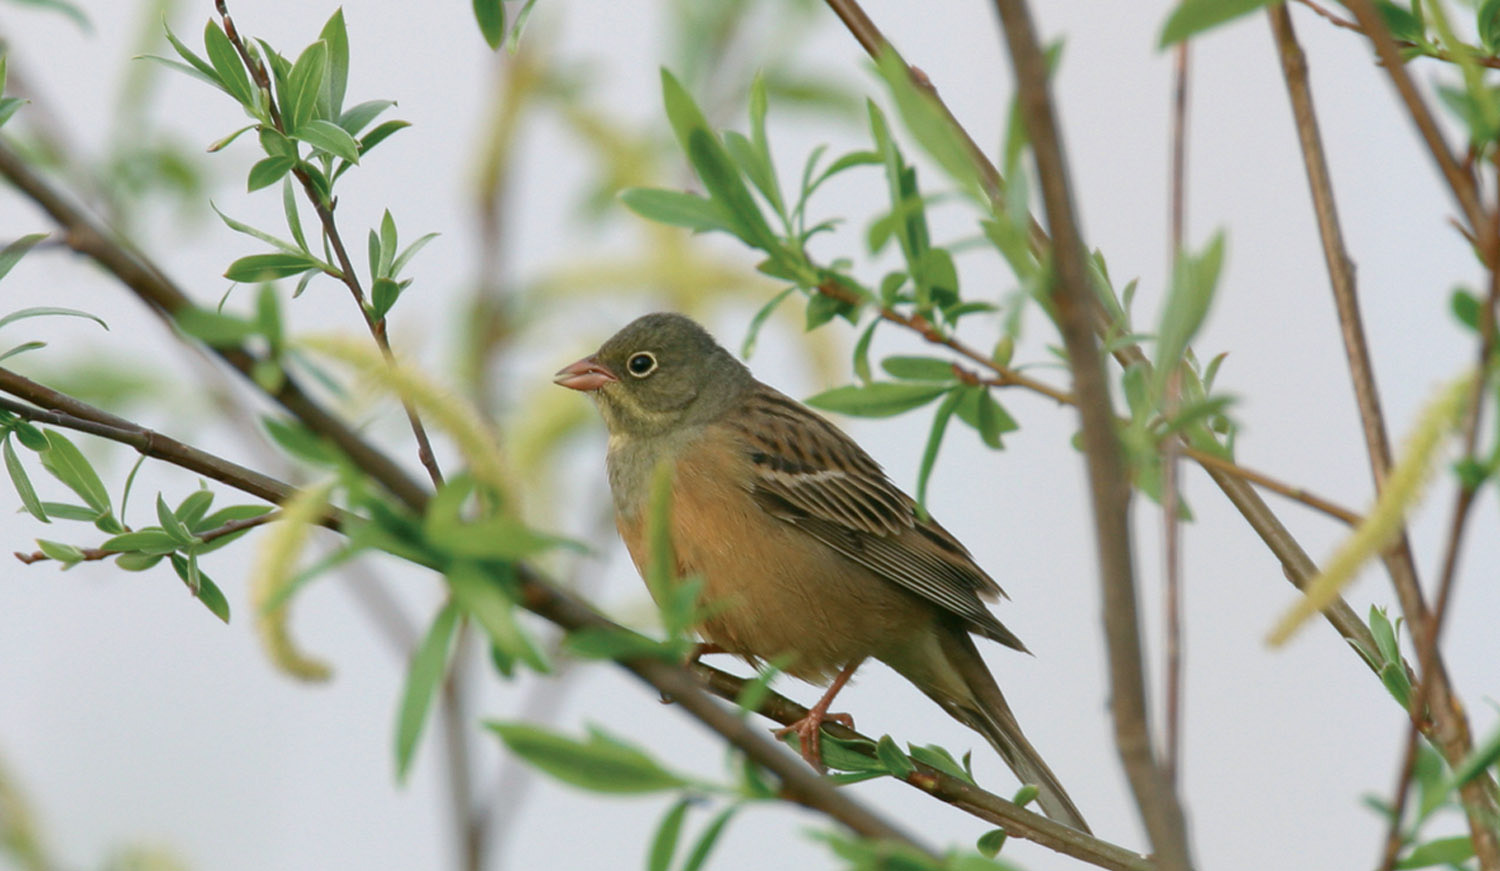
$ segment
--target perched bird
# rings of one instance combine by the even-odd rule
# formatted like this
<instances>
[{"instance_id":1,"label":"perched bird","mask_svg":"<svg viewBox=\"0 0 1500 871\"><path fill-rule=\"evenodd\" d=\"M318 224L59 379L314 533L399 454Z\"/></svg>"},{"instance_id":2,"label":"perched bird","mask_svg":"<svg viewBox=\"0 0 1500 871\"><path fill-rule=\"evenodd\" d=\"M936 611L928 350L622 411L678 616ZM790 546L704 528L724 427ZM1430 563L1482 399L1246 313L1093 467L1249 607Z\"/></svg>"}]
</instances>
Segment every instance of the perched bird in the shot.
<instances>
[{"instance_id":1,"label":"perched bird","mask_svg":"<svg viewBox=\"0 0 1500 871\"><path fill-rule=\"evenodd\" d=\"M1084 832L1089 829L1057 779L1024 735L969 635L979 634L1022 652L1026 648L983 604L1004 594L959 542L934 520L918 515L914 501L892 483L873 459L842 431L801 404L759 381L699 325L680 314L660 313L640 317L606 341L596 353L558 371L555 383L592 395L609 431L607 464L618 528L638 569L648 566L647 504L657 463L673 463L669 530L680 576L694 573L703 579L702 598L711 606L699 630L711 650L736 654L751 662L787 656L786 672L829 689L803 720L793 726L809 762L821 769L817 738L822 721L848 716L828 713L829 704L862 662L873 656L904 676L956 719L985 736L1023 783L1035 784L1045 814Z\"/></svg>"}]
</instances>

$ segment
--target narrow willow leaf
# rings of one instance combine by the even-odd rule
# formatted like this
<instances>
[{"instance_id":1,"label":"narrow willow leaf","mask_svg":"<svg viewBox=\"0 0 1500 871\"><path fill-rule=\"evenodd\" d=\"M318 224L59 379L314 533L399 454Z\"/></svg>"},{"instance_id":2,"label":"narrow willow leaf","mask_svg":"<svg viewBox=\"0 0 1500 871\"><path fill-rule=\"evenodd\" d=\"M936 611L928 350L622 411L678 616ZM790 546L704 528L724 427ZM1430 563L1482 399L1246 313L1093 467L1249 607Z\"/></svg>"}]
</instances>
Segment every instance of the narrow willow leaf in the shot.
<instances>
[{"instance_id":1,"label":"narrow willow leaf","mask_svg":"<svg viewBox=\"0 0 1500 871\"><path fill-rule=\"evenodd\" d=\"M62 564L64 568L68 567L84 560L84 555L79 548L65 543L42 539L36 539L39 549L48 557Z\"/></svg>"},{"instance_id":2,"label":"narrow willow leaf","mask_svg":"<svg viewBox=\"0 0 1500 871\"><path fill-rule=\"evenodd\" d=\"M1163 49L1217 26L1255 11L1277 0L1182 0L1165 22L1159 39L1158 48Z\"/></svg>"},{"instance_id":3,"label":"narrow willow leaf","mask_svg":"<svg viewBox=\"0 0 1500 871\"><path fill-rule=\"evenodd\" d=\"M698 232L718 230L734 232L722 209L714 202L696 194L651 188L630 188L620 194L620 199L630 210L647 219L672 226L683 227Z\"/></svg>"},{"instance_id":4,"label":"narrow willow leaf","mask_svg":"<svg viewBox=\"0 0 1500 871\"><path fill-rule=\"evenodd\" d=\"M881 367L892 377L908 380L943 382L952 382L958 379L951 361L934 358L915 356L892 356L881 360Z\"/></svg>"},{"instance_id":5,"label":"narrow willow leaf","mask_svg":"<svg viewBox=\"0 0 1500 871\"><path fill-rule=\"evenodd\" d=\"M806 404L826 411L864 417L888 417L926 405L948 391L948 386L913 383L872 382L864 385L850 385L833 389L806 399Z\"/></svg>"},{"instance_id":6,"label":"narrow willow leaf","mask_svg":"<svg viewBox=\"0 0 1500 871\"><path fill-rule=\"evenodd\" d=\"M638 794L683 788L692 785L690 781L664 768L641 750L592 730L586 741L569 738L530 724L489 722L487 726L498 735L510 750L535 767L566 783L599 793Z\"/></svg>"},{"instance_id":7,"label":"narrow willow leaf","mask_svg":"<svg viewBox=\"0 0 1500 871\"><path fill-rule=\"evenodd\" d=\"M116 535L104 541L101 546L108 550L124 552L135 552L158 556L168 554L178 549L181 543L163 529L156 527L147 527L141 529Z\"/></svg>"},{"instance_id":8,"label":"narrow willow leaf","mask_svg":"<svg viewBox=\"0 0 1500 871\"><path fill-rule=\"evenodd\" d=\"M677 801L669 809L658 826L648 853L646 867L648 871L670 871L673 857L679 841L683 822L691 801L685 798Z\"/></svg>"},{"instance_id":9,"label":"narrow willow leaf","mask_svg":"<svg viewBox=\"0 0 1500 871\"><path fill-rule=\"evenodd\" d=\"M44 233L36 233L22 236L12 241L0 250L0 279L7 275L20 259L37 244L46 238L50 234ZM1 325L5 321L0 321Z\"/></svg>"},{"instance_id":10,"label":"narrow willow leaf","mask_svg":"<svg viewBox=\"0 0 1500 871\"><path fill-rule=\"evenodd\" d=\"M44 523L50 522L46 511L38 497L30 480L15 451L11 441L8 437L3 440L4 461L12 482L24 507L34 517Z\"/></svg>"},{"instance_id":11,"label":"narrow willow leaf","mask_svg":"<svg viewBox=\"0 0 1500 871\"><path fill-rule=\"evenodd\" d=\"M286 79L286 91L280 94L282 115L288 133L298 137L303 132L303 128L314 116L318 97L328 72L328 45L322 40L317 40L307 47L292 67Z\"/></svg>"},{"instance_id":12,"label":"narrow willow leaf","mask_svg":"<svg viewBox=\"0 0 1500 871\"><path fill-rule=\"evenodd\" d=\"M459 613L457 606L451 600L440 609L410 661L399 707L395 746L397 779L401 783L405 780L432 703L440 688L447 669Z\"/></svg>"},{"instance_id":13,"label":"narrow willow leaf","mask_svg":"<svg viewBox=\"0 0 1500 871\"><path fill-rule=\"evenodd\" d=\"M392 277L398 277L408 262L429 243L441 234L435 232L429 232L416 239L397 255L391 264L390 273Z\"/></svg>"},{"instance_id":14,"label":"narrow willow leaf","mask_svg":"<svg viewBox=\"0 0 1500 871\"><path fill-rule=\"evenodd\" d=\"M740 806L736 804L723 809L705 828L699 839L683 864L681 871L701 871L726 826Z\"/></svg>"},{"instance_id":15,"label":"narrow willow leaf","mask_svg":"<svg viewBox=\"0 0 1500 871\"><path fill-rule=\"evenodd\" d=\"M869 349L876 329L883 319L876 317L862 333L856 343L852 357L852 367L860 382L867 385L873 380L869 358Z\"/></svg>"},{"instance_id":16,"label":"narrow willow leaf","mask_svg":"<svg viewBox=\"0 0 1500 871\"><path fill-rule=\"evenodd\" d=\"M216 347L236 346L256 334L256 325L248 320L203 309L187 308L178 311L174 325L185 334Z\"/></svg>"},{"instance_id":17,"label":"narrow willow leaf","mask_svg":"<svg viewBox=\"0 0 1500 871\"><path fill-rule=\"evenodd\" d=\"M109 329L107 323L97 316L90 313L74 309L48 306L41 306L22 309L8 314L0 318L0 329L13 322L34 317L51 316L66 316L84 318L95 322L105 329Z\"/></svg>"},{"instance_id":18,"label":"narrow willow leaf","mask_svg":"<svg viewBox=\"0 0 1500 871\"><path fill-rule=\"evenodd\" d=\"M340 6L326 22L318 38L328 46L328 73L324 81L324 88L319 100L320 113L324 118L340 118L347 83L349 64L349 42L343 12Z\"/></svg>"},{"instance_id":19,"label":"narrow willow leaf","mask_svg":"<svg viewBox=\"0 0 1500 871\"><path fill-rule=\"evenodd\" d=\"M936 744L926 745L915 745L909 744L908 748L911 758L965 782L974 783L973 775L952 756L948 750Z\"/></svg>"},{"instance_id":20,"label":"narrow willow leaf","mask_svg":"<svg viewBox=\"0 0 1500 871\"><path fill-rule=\"evenodd\" d=\"M211 20L206 25L204 34L205 48L215 76L229 94L243 106L249 108L255 104L255 91L248 74L239 55L224 32L215 21Z\"/></svg>"},{"instance_id":21,"label":"narrow willow leaf","mask_svg":"<svg viewBox=\"0 0 1500 871\"><path fill-rule=\"evenodd\" d=\"M357 136L377 117L390 107L395 105L393 101L385 100L371 100L357 104L338 116L338 125L352 136Z\"/></svg>"},{"instance_id":22,"label":"narrow willow leaf","mask_svg":"<svg viewBox=\"0 0 1500 871\"><path fill-rule=\"evenodd\" d=\"M1165 303L1158 332L1154 392L1157 397L1162 396L1171 374L1183 360L1189 344L1202 326L1216 293L1225 250L1224 233L1216 234L1201 254L1180 253L1173 273L1172 285Z\"/></svg>"},{"instance_id":23,"label":"narrow willow leaf","mask_svg":"<svg viewBox=\"0 0 1500 871\"><path fill-rule=\"evenodd\" d=\"M1463 835L1437 839L1417 846L1408 854L1394 865L1396 869L1418 869L1441 865L1455 867L1476 855L1471 836Z\"/></svg>"},{"instance_id":24,"label":"narrow willow leaf","mask_svg":"<svg viewBox=\"0 0 1500 871\"><path fill-rule=\"evenodd\" d=\"M506 26L506 18L503 0L472 0L473 13L481 33L487 45L493 50L498 50L505 36Z\"/></svg>"},{"instance_id":25,"label":"narrow willow leaf","mask_svg":"<svg viewBox=\"0 0 1500 871\"><path fill-rule=\"evenodd\" d=\"M201 77L222 90L224 86L218 79L218 75L213 66L188 48L180 41L166 24L165 16L163 16L163 25L166 37L180 57Z\"/></svg>"},{"instance_id":26,"label":"narrow willow leaf","mask_svg":"<svg viewBox=\"0 0 1500 871\"><path fill-rule=\"evenodd\" d=\"M876 747L876 756L889 773L898 778L905 779L916 770L910 759L889 735L884 735L878 741Z\"/></svg>"},{"instance_id":27,"label":"narrow willow leaf","mask_svg":"<svg viewBox=\"0 0 1500 871\"><path fill-rule=\"evenodd\" d=\"M377 145L398 131L410 126L410 122L399 120L393 120L384 122L376 127L359 140L361 155L366 155Z\"/></svg>"},{"instance_id":28,"label":"narrow willow leaf","mask_svg":"<svg viewBox=\"0 0 1500 871\"><path fill-rule=\"evenodd\" d=\"M163 530L176 541L182 545L192 544L196 541L195 537L169 507L160 492L156 501L157 516Z\"/></svg>"},{"instance_id":29,"label":"narrow willow leaf","mask_svg":"<svg viewBox=\"0 0 1500 871\"><path fill-rule=\"evenodd\" d=\"M293 161L287 158L279 156L273 156L262 159L253 165L247 176L247 192L253 192L269 186L279 181L289 173L295 165Z\"/></svg>"},{"instance_id":30,"label":"narrow willow leaf","mask_svg":"<svg viewBox=\"0 0 1500 871\"><path fill-rule=\"evenodd\" d=\"M321 119L311 119L295 131L295 138L322 151L357 165L361 148L354 137L337 124Z\"/></svg>"},{"instance_id":31,"label":"narrow willow leaf","mask_svg":"<svg viewBox=\"0 0 1500 871\"><path fill-rule=\"evenodd\" d=\"M101 514L111 513L111 500L102 482L92 466L73 443L56 431L46 429L44 433L48 446L39 456L44 468L81 498L90 507Z\"/></svg>"},{"instance_id":32,"label":"narrow willow leaf","mask_svg":"<svg viewBox=\"0 0 1500 871\"><path fill-rule=\"evenodd\" d=\"M925 515L926 511L925 498L930 477L948 424L962 398L963 388L952 390L937 408L920 464L917 481L916 494L918 507Z\"/></svg>"},{"instance_id":33,"label":"narrow willow leaf","mask_svg":"<svg viewBox=\"0 0 1500 871\"><path fill-rule=\"evenodd\" d=\"M759 309L753 317L740 350L741 357L748 361L753 354L760 330L774 311L788 296L798 288L791 286L778 293L769 301Z\"/></svg>"},{"instance_id":34,"label":"narrow willow leaf","mask_svg":"<svg viewBox=\"0 0 1500 871\"><path fill-rule=\"evenodd\" d=\"M550 665L533 639L516 618L516 605L501 585L500 581L471 561L459 561L450 566L446 574L454 600L461 609L484 629L493 645L512 659L523 661L540 674L550 672Z\"/></svg>"},{"instance_id":35,"label":"narrow willow leaf","mask_svg":"<svg viewBox=\"0 0 1500 871\"><path fill-rule=\"evenodd\" d=\"M299 274L308 270L320 268L318 261L301 254L257 254L240 258L232 263L223 276L233 281L249 283L264 282Z\"/></svg>"}]
</instances>

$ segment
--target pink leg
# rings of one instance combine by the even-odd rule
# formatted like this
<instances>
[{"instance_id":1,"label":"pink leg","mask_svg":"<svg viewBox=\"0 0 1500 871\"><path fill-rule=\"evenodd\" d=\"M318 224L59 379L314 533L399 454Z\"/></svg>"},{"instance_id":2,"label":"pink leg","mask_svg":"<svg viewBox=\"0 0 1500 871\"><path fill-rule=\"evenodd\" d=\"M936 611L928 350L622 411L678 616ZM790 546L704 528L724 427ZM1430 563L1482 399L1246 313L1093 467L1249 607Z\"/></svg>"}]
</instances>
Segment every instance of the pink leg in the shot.
<instances>
[{"instance_id":1,"label":"pink leg","mask_svg":"<svg viewBox=\"0 0 1500 871\"><path fill-rule=\"evenodd\" d=\"M774 732L778 738L793 733L799 736L803 757L819 772L827 771L822 764L820 730L824 721L831 720L853 729L853 718L847 713L827 713L834 698L850 679L863 660L857 660L844 668L835 678L825 693L803 718Z\"/></svg>"}]
</instances>

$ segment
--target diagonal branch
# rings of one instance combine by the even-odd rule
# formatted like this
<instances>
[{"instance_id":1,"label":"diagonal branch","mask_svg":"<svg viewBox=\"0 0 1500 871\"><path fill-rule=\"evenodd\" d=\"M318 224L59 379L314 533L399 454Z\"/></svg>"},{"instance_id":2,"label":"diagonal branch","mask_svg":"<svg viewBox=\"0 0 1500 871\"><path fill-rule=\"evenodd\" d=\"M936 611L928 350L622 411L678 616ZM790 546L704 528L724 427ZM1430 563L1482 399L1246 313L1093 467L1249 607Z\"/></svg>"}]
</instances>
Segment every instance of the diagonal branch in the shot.
<instances>
[{"instance_id":1,"label":"diagonal branch","mask_svg":"<svg viewBox=\"0 0 1500 871\"><path fill-rule=\"evenodd\" d=\"M1183 812L1172 783L1156 759L1151 744L1129 525L1131 489L1114 423L1105 372L1093 326L1096 309L1085 262L1085 249L1075 216L1060 131L1052 109L1046 61L1024 0L995 1L1016 79L1018 105L1031 144L1052 242L1052 262L1055 280L1050 292L1074 380L1090 481L1110 674L1110 700L1117 746L1160 867L1169 871L1184 871L1192 867Z\"/></svg>"}]
</instances>

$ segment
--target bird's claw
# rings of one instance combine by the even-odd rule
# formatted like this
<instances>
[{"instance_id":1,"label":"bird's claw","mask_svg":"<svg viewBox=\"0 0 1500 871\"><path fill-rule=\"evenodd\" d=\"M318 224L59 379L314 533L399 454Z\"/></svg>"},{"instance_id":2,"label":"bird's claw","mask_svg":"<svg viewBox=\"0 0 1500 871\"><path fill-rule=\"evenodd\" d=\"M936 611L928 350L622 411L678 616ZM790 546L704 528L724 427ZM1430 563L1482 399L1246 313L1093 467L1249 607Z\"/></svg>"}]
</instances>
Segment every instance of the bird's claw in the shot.
<instances>
[{"instance_id":1,"label":"bird's claw","mask_svg":"<svg viewBox=\"0 0 1500 871\"><path fill-rule=\"evenodd\" d=\"M831 721L838 723L850 729L854 729L854 720L849 713L830 713L813 710L809 711L807 715L791 724L772 732L779 739L793 733L798 736L802 756L813 768L821 773L828 772L822 761L821 746L821 729L824 722Z\"/></svg>"}]
</instances>

